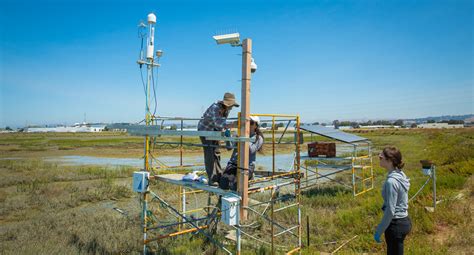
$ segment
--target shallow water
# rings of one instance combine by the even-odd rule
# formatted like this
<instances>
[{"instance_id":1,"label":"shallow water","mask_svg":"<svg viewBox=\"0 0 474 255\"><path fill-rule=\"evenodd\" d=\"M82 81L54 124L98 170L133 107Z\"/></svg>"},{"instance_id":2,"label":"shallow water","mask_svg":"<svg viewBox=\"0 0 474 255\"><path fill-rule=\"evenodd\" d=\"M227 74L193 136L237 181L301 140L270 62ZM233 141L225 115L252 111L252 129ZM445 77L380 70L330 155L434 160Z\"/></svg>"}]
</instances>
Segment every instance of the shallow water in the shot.
<instances>
[{"instance_id":1,"label":"shallow water","mask_svg":"<svg viewBox=\"0 0 474 255\"><path fill-rule=\"evenodd\" d=\"M45 159L46 161L55 162L66 165L89 165L112 166L121 166L142 167L144 163L142 158L110 158L87 156L63 156L59 157L49 157ZM286 170L292 168L294 154L278 154L275 158L275 170L282 169ZM261 169L272 170L272 155L259 155L257 159L257 169ZM162 156L157 158L161 162L166 165L171 166L179 165L181 159L177 156ZM196 164L203 164L203 156L192 156L190 157L183 157L183 165ZM227 164L228 158L221 158L221 164L223 167Z\"/></svg>"}]
</instances>

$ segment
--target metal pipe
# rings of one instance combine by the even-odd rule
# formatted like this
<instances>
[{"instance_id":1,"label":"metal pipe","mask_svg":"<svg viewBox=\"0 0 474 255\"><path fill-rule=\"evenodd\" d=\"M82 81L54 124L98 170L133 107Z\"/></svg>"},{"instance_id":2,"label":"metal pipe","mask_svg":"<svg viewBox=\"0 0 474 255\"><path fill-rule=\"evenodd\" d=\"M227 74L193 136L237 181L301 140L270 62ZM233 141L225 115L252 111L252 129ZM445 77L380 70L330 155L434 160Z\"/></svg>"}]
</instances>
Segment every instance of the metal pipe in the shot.
<instances>
[{"instance_id":1,"label":"metal pipe","mask_svg":"<svg viewBox=\"0 0 474 255\"><path fill-rule=\"evenodd\" d=\"M287 197L282 197L284 196L276 198L275 199L262 202L255 204L249 205L249 207L253 207L265 204L268 204L272 202L272 201L276 202L281 200L290 199ZM289 198L295 198L295 197L293 194L292 197Z\"/></svg>"},{"instance_id":2,"label":"metal pipe","mask_svg":"<svg viewBox=\"0 0 474 255\"><path fill-rule=\"evenodd\" d=\"M183 164L183 137L181 134L180 139L180 166L184 165ZM183 120L181 120L181 131L183 131Z\"/></svg>"},{"instance_id":3,"label":"metal pipe","mask_svg":"<svg viewBox=\"0 0 474 255\"><path fill-rule=\"evenodd\" d=\"M171 210L176 214L177 214L182 217L185 221L185 223L189 224L197 229L197 231L198 231L204 235L212 242L223 250L227 252L229 254L233 254L221 244L215 240L209 235L205 232L199 227L188 219L188 218L184 216L177 210L170 205L164 200L156 194L150 191L151 196L152 195L156 198L161 202L161 204L165 206Z\"/></svg>"},{"instance_id":4,"label":"metal pipe","mask_svg":"<svg viewBox=\"0 0 474 255\"><path fill-rule=\"evenodd\" d=\"M436 166L434 165L432 166L433 184L433 207L435 210L436 206Z\"/></svg>"},{"instance_id":5,"label":"metal pipe","mask_svg":"<svg viewBox=\"0 0 474 255\"><path fill-rule=\"evenodd\" d=\"M306 223L307 239L307 247L310 247L310 228L309 217L307 214L306 219L307 217Z\"/></svg>"},{"instance_id":6,"label":"metal pipe","mask_svg":"<svg viewBox=\"0 0 474 255\"><path fill-rule=\"evenodd\" d=\"M272 117L272 181L275 174L275 127L275 117Z\"/></svg>"},{"instance_id":7,"label":"metal pipe","mask_svg":"<svg viewBox=\"0 0 474 255\"><path fill-rule=\"evenodd\" d=\"M182 222L177 222L165 225L161 225L147 228L147 230L163 229L166 228L175 226L179 226L185 224L187 224L187 222L181 221ZM192 222L196 222L211 219L208 217L203 217L201 218L193 219L189 220Z\"/></svg>"},{"instance_id":8,"label":"metal pipe","mask_svg":"<svg viewBox=\"0 0 474 255\"><path fill-rule=\"evenodd\" d=\"M276 237L283 234L288 232L299 227L299 225L295 225L295 226L289 228L274 235L274 237Z\"/></svg>"},{"instance_id":9,"label":"metal pipe","mask_svg":"<svg viewBox=\"0 0 474 255\"><path fill-rule=\"evenodd\" d=\"M301 218L301 167L301 163L300 146L302 142L300 139L301 138L300 133L301 135L300 124L300 118L298 114L296 122L297 133L296 148L296 170L298 171L296 188L297 188L296 192L298 207L298 248L302 247L301 235L302 237Z\"/></svg>"},{"instance_id":10,"label":"metal pipe","mask_svg":"<svg viewBox=\"0 0 474 255\"><path fill-rule=\"evenodd\" d=\"M274 211L274 212L278 212L285 209L293 207L298 205L298 203L293 203L295 204L292 204L279 208L275 210Z\"/></svg>"},{"instance_id":11,"label":"metal pipe","mask_svg":"<svg viewBox=\"0 0 474 255\"><path fill-rule=\"evenodd\" d=\"M294 115L280 114L252 114L253 116L268 117L283 117L294 118L298 117L298 115Z\"/></svg>"},{"instance_id":12,"label":"metal pipe","mask_svg":"<svg viewBox=\"0 0 474 255\"><path fill-rule=\"evenodd\" d=\"M281 183L273 185L260 188L255 188L251 190L248 191L248 194L255 193L257 193L272 189L272 190L278 188L289 185L294 183L296 181L291 181L289 182Z\"/></svg>"},{"instance_id":13,"label":"metal pipe","mask_svg":"<svg viewBox=\"0 0 474 255\"><path fill-rule=\"evenodd\" d=\"M249 181L249 183L256 183L268 181L270 180L270 181L275 178L283 177L297 174L297 171L290 171L292 172L282 173L284 174L273 175L269 177L263 177L259 178Z\"/></svg>"},{"instance_id":14,"label":"metal pipe","mask_svg":"<svg viewBox=\"0 0 474 255\"><path fill-rule=\"evenodd\" d=\"M183 188L182 186L179 186L179 194L181 197L181 199L178 199L179 205L178 205L182 212L184 212L183 204L185 203L185 202L183 198L184 195ZM180 224L182 222L180 217L178 216L177 215L177 219ZM181 229L181 225L178 225L178 231L182 230Z\"/></svg>"},{"instance_id":15,"label":"metal pipe","mask_svg":"<svg viewBox=\"0 0 474 255\"><path fill-rule=\"evenodd\" d=\"M183 191L182 194L182 210L183 216L186 216L186 190L183 186L182 191Z\"/></svg>"},{"instance_id":16,"label":"metal pipe","mask_svg":"<svg viewBox=\"0 0 474 255\"><path fill-rule=\"evenodd\" d=\"M285 128L283 132L282 133L282 134L279 139L278 144L280 144L282 139L283 139L283 137L285 134L291 122L291 120L289 120L288 123Z\"/></svg>"},{"instance_id":17,"label":"metal pipe","mask_svg":"<svg viewBox=\"0 0 474 255\"><path fill-rule=\"evenodd\" d=\"M352 182L353 196L356 196L356 192L355 175L355 169L354 165L356 154L356 146L354 145L353 144L354 148L352 160L351 163L352 161Z\"/></svg>"},{"instance_id":18,"label":"metal pipe","mask_svg":"<svg viewBox=\"0 0 474 255\"><path fill-rule=\"evenodd\" d=\"M294 248L294 249L289 251L288 253L287 251L287 255L292 254L298 251L300 251L301 247L296 247L298 248Z\"/></svg>"},{"instance_id":19,"label":"metal pipe","mask_svg":"<svg viewBox=\"0 0 474 255\"><path fill-rule=\"evenodd\" d=\"M159 236L155 238L148 239L143 242L146 244L155 241L157 241L166 238L180 235L192 232L200 231L200 230L208 228L208 227L206 224L205 226L201 226L198 228L187 229L185 230L172 233L164 235Z\"/></svg>"},{"instance_id":20,"label":"metal pipe","mask_svg":"<svg viewBox=\"0 0 474 255\"><path fill-rule=\"evenodd\" d=\"M271 201L270 205L271 211L271 254L273 255L275 251L274 250L274 231L274 202L273 202L275 191L274 193L274 189L272 189L271 194Z\"/></svg>"}]
</instances>

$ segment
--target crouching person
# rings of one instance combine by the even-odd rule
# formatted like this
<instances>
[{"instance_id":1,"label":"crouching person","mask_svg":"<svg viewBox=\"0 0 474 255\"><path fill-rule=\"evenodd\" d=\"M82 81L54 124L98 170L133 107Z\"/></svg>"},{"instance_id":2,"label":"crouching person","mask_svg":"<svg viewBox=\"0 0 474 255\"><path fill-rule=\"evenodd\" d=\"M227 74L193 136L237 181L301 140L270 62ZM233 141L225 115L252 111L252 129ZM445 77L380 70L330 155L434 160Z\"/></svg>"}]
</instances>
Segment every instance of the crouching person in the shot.
<instances>
[{"instance_id":1,"label":"crouching person","mask_svg":"<svg viewBox=\"0 0 474 255\"><path fill-rule=\"evenodd\" d=\"M263 148L264 140L262 133L259 128L260 121L259 117L255 116L250 116L250 136L251 138L255 137L255 142L250 142L249 149L249 180L253 179L253 173L254 175L256 156L257 152L261 152ZM225 189L237 190L237 176L238 152L237 148L235 148L224 172L220 180L219 184L220 188Z\"/></svg>"}]
</instances>

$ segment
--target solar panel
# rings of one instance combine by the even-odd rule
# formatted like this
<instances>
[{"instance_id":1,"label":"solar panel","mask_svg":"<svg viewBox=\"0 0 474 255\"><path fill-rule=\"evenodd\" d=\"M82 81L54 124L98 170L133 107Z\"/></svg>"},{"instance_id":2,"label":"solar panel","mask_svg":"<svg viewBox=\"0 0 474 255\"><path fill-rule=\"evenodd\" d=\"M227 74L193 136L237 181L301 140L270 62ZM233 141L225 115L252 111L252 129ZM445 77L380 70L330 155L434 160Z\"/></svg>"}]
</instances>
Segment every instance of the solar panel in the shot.
<instances>
[{"instance_id":1,"label":"solar panel","mask_svg":"<svg viewBox=\"0 0 474 255\"><path fill-rule=\"evenodd\" d=\"M341 131L337 129L327 127L319 125L302 125L299 127L303 130L326 137L337 140L342 142L349 143L364 141L365 141L369 140L366 138L351 134L346 133Z\"/></svg>"}]
</instances>

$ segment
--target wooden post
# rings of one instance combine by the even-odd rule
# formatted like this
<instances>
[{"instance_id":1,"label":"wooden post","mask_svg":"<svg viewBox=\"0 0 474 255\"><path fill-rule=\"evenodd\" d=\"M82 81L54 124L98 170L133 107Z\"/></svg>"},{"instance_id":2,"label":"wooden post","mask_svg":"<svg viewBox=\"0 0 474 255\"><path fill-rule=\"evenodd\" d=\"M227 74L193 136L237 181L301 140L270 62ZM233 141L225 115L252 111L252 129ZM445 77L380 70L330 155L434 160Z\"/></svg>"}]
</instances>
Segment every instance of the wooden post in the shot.
<instances>
[{"instance_id":1,"label":"wooden post","mask_svg":"<svg viewBox=\"0 0 474 255\"><path fill-rule=\"evenodd\" d=\"M249 137L250 131L250 92L251 70L251 65L252 43L251 39L244 39L242 45L242 77L241 100L241 105L240 124L241 122L240 132L241 136ZM249 142L240 142L239 145L240 159L239 166L241 167L239 176L239 193L242 199L240 210L241 220L247 220L247 210L243 208L248 206L248 185L249 151Z\"/></svg>"}]
</instances>

